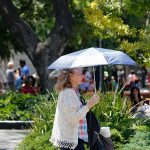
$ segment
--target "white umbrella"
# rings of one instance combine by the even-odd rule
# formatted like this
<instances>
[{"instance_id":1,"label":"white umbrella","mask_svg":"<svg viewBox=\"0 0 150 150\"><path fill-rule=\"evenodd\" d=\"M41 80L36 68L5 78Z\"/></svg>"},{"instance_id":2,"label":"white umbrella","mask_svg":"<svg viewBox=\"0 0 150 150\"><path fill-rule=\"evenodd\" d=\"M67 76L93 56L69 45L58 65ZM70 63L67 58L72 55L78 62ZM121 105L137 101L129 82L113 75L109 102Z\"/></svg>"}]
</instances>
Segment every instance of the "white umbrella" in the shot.
<instances>
[{"instance_id":1,"label":"white umbrella","mask_svg":"<svg viewBox=\"0 0 150 150\"><path fill-rule=\"evenodd\" d=\"M91 47L93 48L89 48L75 52L65 55L62 56L52 63L48 68L51 69L63 69L68 68L85 67L93 66L104 65L117 64L128 65L132 65L136 66L135 60L134 62L127 54L126 54L120 51L118 51L107 49L101 48L97 48Z\"/></svg>"},{"instance_id":2,"label":"white umbrella","mask_svg":"<svg viewBox=\"0 0 150 150\"><path fill-rule=\"evenodd\" d=\"M52 63L48 68L51 69L57 69L57 70L69 68L86 67L92 66L105 65L111 65L115 64L130 65L136 66L136 62L133 60L126 54L120 51L110 50L111 49L98 48L92 47L90 48L89 48L75 52L65 55L62 56ZM94 76L94 84L95 82L95 74ZM93 69L93 73L95 73L94 70L94 66ZM96 93L96 89L95 87L95 91Z\"/></svg>"}]
</instances>

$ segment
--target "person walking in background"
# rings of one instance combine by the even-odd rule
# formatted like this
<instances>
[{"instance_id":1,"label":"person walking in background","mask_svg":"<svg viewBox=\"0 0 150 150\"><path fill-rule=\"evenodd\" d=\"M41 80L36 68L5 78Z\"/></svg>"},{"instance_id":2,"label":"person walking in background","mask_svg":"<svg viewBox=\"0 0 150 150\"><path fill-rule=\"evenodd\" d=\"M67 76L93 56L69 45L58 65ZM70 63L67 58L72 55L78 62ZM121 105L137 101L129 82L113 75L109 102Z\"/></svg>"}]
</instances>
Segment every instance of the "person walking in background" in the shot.
<instances>
[{"instance_id":1,"label":"person walking in background","mask_svg":"<svg viewBox=\"0 0 150 150\"><path fill-rule=\"evenodd\" d=\"M108 92L108 75L109 77L108 71L105 70L104 72L103 79L103 85L104 83L103 87L103 91L104 93Z\"/></svg>"},{"instance_id":2,"label":"person walking in background","mask_svg":"<svg viewBox=\"0 0 150 150\"><path fill-rule=\"evenodd\" d=\"M23 83L23 79L20 74L22 74L20 72L20 68L19 68L15 70L15 87L17 92L20 92L21 90L22 85Z\"/></svg>"},{"instance_id":3,"label":"person walking in background","mask_svg":"<svg viewBox=\"0 0 150 150\"><path fill-rule=\"evenodd\" d=\"M83 94L87 93L89 90L90 84L92 77L91 72L87 69L89 68L84 68L82 74L83 72L82 77L82 81L79 87L80 93Z\"/></svg>"},{"instance_id":4,"label":"person walking in background","mask_svg":"<svg viewBox=\"0 0 150 150\"><path fill-rule=\"evenodd\" d=\"M14 69L14 63L12 62L8 62L7 67L6 74L7 82L9 90L14 91L15 91L15 86L14 81L15 83Z\"/></svg>"},{"instance_id":5,"label":"person walking in background","mask_svg":"<svg viewBox=\"0 0 150 150\"><path fill-rule=\"evenodd\" d=\"M6 91L6 86L7 80L5 75L1 69L0 70L0 90L1 92L0 93L5 93Z\"/></svg>"},{"instance_id":6,"label":"person walking in background","mask_svg":"<svg viewBox=\"0 0 150 150\"><path fill-rule=\"evenodd\" d=\"M20 71L21 77L26 76L28 77L29 75L29 68L26 64L26 61L25 60L21 60L19 61L20 63L21 70Z\"/></svg>"},{"instance_id":7,"label":"person walking in background","mask_svg":"<svg viewBox=\"0 0 150 150\"><path fill-rule=\"evenodd\" d=\"M96 94L93 96L91 98L87 103L86 105L82 105L82 104L77 94L76 90L82 79L82 74L81 69L77 68L73 68L75 69L68 69L62 70L59 76L55 87L56 89L59 93L54 122L52 133L50 140L53 144L54 146L58 147L62 150L72 150L70 149L79 150L84 150L84 143L89 141L88 140L87 125L86 119L86 115L90 108L97 104L99 101L100 97Z\"/></svg>"},{"instance_id":8,"label":"person walking in background","mask_svg":"<svg viewBox=\"0 0 150 150\"><path fill-rule=\"evenodd\" d=\"M32 76L28 76L30 77L25 77L24 80L24 84L23 84L21 89L21 93L26 94L37 94L37 89L35 87L35 78Z\"/></svg>"},{"instance_id":9,"label":"person walking in background","mask_svg":"<svg viewBox=\"0 0 150 150\"><path fill-rule=\"evenodd\" d=\"M3 84L0 80L0 95L3 94L3 88L4 90L3 85Z\"/></svg>"},{"instance_id":10,"label":"person walking in background","mask_svg":"<svg viewBox=\"0 0 150 150\"><path fill-rule=\"evenodd\" d=\"M128 76L127 81L128 85L127 83L129 91L132 86L136 86L139 87L139 83L138 85L139 80L137 76L136 75L134 70L131 70Z\"/></svg>"},{"instance_id":11,"label":"person walking in background","mask_svg":"<svg viewBox=\"0 0 150 150\"><path fill-rule=\"evenodd\" d=\"M111 76L111 91L113 91L114 92L116 88L117 84L116 80L115 80L114 76Z\"/></svg>"}]
</instances>

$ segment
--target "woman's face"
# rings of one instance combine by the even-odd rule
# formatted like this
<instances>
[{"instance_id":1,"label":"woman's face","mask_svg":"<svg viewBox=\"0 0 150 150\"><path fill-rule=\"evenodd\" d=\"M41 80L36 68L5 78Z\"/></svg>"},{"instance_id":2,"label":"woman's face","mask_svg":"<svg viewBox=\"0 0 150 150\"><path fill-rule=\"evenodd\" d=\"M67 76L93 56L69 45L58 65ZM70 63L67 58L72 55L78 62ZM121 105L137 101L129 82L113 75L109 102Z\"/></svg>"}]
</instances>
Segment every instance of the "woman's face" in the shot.
<instances>
[{"instance_id":1,"label":"woman's face","mask_svg":"<svg viewBox=\"0 0 150 150\"><path fill-rule=\"evenodd\" d=\"M73 69L73 73L70 74L71 83L73 86L74 87L78 86L81 82L82 80L82 70L79 68L75 68L77 69Z\"/></svg>"},{"instance_id":2,"label":"woman's face","mask_svg":"<svg viewBox=\"0 0 150 150\"><path fill-rule=\"evenodd\" d=\"M136 89L133 90L133 95L136 96L138 95L138 90Z\"/></svg>"}]
</instances>

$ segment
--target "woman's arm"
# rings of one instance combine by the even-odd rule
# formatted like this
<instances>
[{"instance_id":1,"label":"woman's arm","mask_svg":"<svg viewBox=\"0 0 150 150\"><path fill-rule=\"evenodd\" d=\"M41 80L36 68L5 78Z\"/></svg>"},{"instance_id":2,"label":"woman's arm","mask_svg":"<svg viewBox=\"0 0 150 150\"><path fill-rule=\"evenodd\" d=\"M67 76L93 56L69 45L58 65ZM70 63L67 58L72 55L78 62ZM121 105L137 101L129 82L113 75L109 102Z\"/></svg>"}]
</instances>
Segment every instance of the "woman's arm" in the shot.
<instances>
[{"instance_id":1,"label":"woman's arm","mask_svg":"<svg viewBox=\"0 0 150 150\"><path fill-rule=\"evenodd\" d=\"M89 110L89 108L85 105L81 107L79 107L77 103L79 103L76 101L78 101L77 97L73 91L74 90L67 90L67 92L64 92L60 97L59 104L63 111L69 123L70 122L72 125L77 124L78 124L79 120L85 116L86 116L86 114Z\"/></svg>"},{"instance_id":2,"label":"woman's arm","mask_svg":"<svg viewBox=\"0 0 150 150\"><path fill-rule=\"evenodd\" d=\"M86 114L89 110L89 109L98 103L99 103L100 99L98 95L96 94L94 94L91 98L87 103L87 104L81 107L79 107L78 101L79 101L77 96L75 92L73 90L69 89L69 90L66 91L68 92L64 92L62 96L61 94L60 102L60 106L61 104L62 109L64 112L66 116L66 117L70 123L74 124L78 123L80 119L86 116Z\"/></svg>"}]
</instances>

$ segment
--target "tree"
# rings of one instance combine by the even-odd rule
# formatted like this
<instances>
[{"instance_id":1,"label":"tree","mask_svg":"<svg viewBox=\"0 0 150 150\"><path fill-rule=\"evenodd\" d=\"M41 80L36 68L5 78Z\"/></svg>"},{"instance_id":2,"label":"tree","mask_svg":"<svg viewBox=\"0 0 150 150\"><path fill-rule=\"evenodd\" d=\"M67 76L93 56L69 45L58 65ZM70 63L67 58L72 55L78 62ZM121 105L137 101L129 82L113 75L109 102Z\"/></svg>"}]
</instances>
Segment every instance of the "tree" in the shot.
<instances>
[{"instance_id":1,"label":"tree","mask_svg":"<svg viewBox=\"0 0 150 150\"><path fill-rule=\"evenodd\" d=\"M11 0L0 0L0 15L8 28L9 31L13 40L15 41L15 45L20 49L24 51L28 56L36 69L41 81L41 87L45 90L46 88L51 89L51 85L48 81L48 73L47 66L53 62L57 57L61 55L66 45L67 45L68 39L71 33L72 24L72 16L69 9L69 0L52 0L51 3L54 14L55 22L54 20L54 25L49 33L47 38L43 41L41 41L37 34L34 31L20 16L19 12L12 2ZM25 9L29 8L29 6L25 6L27 7L23 9Z\"/></svg>"},{"instance_id":2,"label":"tree","mask_svg":"<svg viewBox=\"0 0 150 150\"><path fill-rule=\"evenodd\" d=\"M117 48L125 51L131 56L138 62L142 64L145 63L150 66L149 62L150 58L149 52L150 52L149 46L150 47L149 41L150 35L150 26L149 22L150 16L150 5L149 0L142 0L144 1L136 0L133 1L129 0L108 0L110 1L104 0L97 0L91 1L89 0L83 4L87 6L84 9L84 13L86 18L88 22L92 25L96 35L103 40L108 39L106 40L113 39L116 46L112 48Z\"/></svg>"}]
</instances>

